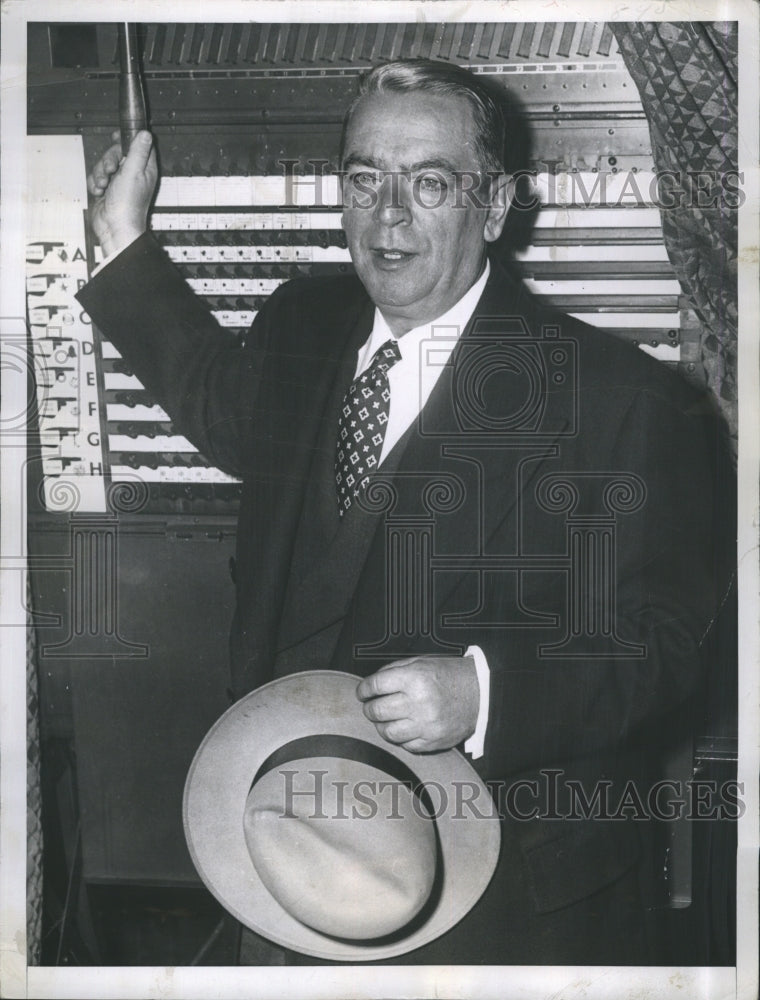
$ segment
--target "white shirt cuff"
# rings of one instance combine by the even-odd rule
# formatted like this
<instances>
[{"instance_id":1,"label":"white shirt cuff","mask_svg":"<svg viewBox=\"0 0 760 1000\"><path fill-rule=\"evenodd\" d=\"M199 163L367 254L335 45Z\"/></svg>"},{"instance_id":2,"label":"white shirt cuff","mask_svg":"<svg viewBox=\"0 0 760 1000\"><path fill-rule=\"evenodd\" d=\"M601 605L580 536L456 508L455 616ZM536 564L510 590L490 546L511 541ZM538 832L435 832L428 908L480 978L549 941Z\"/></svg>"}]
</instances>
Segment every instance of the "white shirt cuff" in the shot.
<instances>
[{"instance_id":1,"label":"white shirt cuff","mask_svg":"<svg viewBox=\"0 0 760 1000\"><path fill-rule=\"evenodd\" d=\"M140 237L138 236L123 247L116 251L110 254L106 257L94 267L90 276L92 278L101 270L117 257Z\"/></svg>"},{"instance_id":2,"label":"white shirt cuff","mask_svg":"<svg viewBox=\"0 0 760 1000\"><path fill-rule=\"evenodd\" d=\"M464 751L470 755L474 760L483 756L490 701L490 670L485 655L479 646L470 646L466 651L465 656L473 656L479 688L479 707L475 731L464 743Z\"/></svg>"}]
</instances>

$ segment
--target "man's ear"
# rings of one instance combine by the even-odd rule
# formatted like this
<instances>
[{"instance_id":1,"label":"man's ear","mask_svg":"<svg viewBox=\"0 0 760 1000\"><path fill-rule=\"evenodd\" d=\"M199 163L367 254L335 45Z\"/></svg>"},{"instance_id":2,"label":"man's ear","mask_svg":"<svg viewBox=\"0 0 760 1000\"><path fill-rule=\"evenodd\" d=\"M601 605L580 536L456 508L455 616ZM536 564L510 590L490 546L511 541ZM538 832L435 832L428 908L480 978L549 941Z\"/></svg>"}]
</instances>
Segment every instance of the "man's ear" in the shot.
<instances>
[{"instance_id":1,"label":"man's ear","mask_svg":"<svg viewBox=\"0 0 760 1000\"><path fill-rule=\"evenodd\" d=\"M511 175L500 173L492 176L491 183L490 200L484 230L484 237L487 242L495 242L502 233L506 219L512 200L513 185Z\"/></svg>"}]
</instances>

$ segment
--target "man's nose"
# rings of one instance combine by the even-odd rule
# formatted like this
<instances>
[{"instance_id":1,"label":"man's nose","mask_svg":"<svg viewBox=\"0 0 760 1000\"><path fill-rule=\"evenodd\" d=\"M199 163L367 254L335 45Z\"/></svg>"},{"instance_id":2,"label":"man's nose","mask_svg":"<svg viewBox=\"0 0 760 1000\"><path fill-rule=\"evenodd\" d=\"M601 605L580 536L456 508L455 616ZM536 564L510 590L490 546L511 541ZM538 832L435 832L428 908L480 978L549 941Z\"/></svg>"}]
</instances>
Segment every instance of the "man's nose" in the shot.
<instances>
[{"instance_id":1,"label":"man's nose","mask_svg":"<svg viewBox=\"0 0 760 1000\"><path fill-rule=\"evenodd\" d=\"M412 222L411 187L408 178L397 172L389 172L384 177L377 190L377 201L375 210L378 221L387 226L392 226Z\"/></svg>"}]
</instances>

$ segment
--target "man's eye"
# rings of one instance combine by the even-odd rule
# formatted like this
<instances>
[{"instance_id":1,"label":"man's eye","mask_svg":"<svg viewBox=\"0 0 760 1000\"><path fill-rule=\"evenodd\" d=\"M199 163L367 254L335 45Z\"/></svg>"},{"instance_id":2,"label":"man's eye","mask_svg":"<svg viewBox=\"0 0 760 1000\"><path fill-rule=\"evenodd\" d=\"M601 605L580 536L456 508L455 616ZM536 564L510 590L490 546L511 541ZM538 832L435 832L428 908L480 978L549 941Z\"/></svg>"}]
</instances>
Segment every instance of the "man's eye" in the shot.
<instances>
[{"instance_id":1,"label":"man's eye","mask_svg":"<svg viewBox=\"0 0 760 1000\"><path fill-rule=\"evenodd\" d=\"M378 182L378 176L376 173L368 171L358 171L350 175L350 180L353 185L364 189L376 186Z\"/></svg>"},{"instance_id":2,"label":"man's eye","mask_svg":"<svg viewBox=\"0 0 760 1000\"><path fill-rule=\"evenodd\" d=\"M434 194L445 190L447 186L444 179L440 174L431 173L421 175L418 179L419 186L422 191Z\"/></svg>"}]
</instances>

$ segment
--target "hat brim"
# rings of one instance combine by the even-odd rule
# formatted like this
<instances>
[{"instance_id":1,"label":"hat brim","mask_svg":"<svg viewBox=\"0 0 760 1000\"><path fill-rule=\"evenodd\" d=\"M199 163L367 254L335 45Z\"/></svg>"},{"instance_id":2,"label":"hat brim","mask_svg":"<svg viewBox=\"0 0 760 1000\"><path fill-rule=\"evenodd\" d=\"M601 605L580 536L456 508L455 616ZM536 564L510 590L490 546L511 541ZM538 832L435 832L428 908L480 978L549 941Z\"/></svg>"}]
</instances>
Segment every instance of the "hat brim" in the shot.
<instances>
[{"instance_id":1,"label":"hat brim","mask_svg":"<svg viewBox=\"0 0 760 1000\"><path fill-rule=\"evenodd\" d=\"M318 958L344 962L389 959L419 948L451 929L466 915L488 886L497 864L500 847L500 825L490 793L469 763L455 750L417 755L384 741L364 715L355 692L359 677L333 671L310 671L282 677L254 691L233 705L212 727L198 749L187 776L183 806L185 834L191 857L203 882L224 907L249 929L281 946ZM437 898L420 927L413 921L407 937L401 931L392 941L360 942L333 939L299 922L278 903L257 875L244 838L243 815L248 792L260 765L286 742L327 732L360 740L394 754L428 789L434 805L441 857L441 883Z\"/></svg>"}]
</instances>

